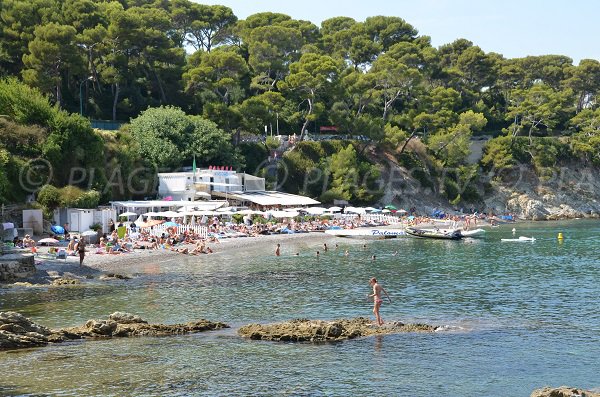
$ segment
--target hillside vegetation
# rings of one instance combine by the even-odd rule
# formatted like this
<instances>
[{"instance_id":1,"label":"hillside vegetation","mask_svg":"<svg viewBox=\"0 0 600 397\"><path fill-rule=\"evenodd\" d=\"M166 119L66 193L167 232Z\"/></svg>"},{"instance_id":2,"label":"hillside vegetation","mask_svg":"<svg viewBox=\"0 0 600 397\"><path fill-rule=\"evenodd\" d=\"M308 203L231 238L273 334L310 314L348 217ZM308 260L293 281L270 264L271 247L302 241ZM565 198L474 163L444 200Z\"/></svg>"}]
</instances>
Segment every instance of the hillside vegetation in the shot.
<instances>
[{"instance_id":1,"label":"hillside vegetation","mask_svg":"<svg viewBox=\"0 0 600 397\"><path fill-rule=\"evenodd\" d=\"M497 53L487 53L466 38L434 48L429 38L398 16L372 16L361 22L342 16L324 20L320 26L279 13L258 13L240 21L228 7L203 5L186 0L126 0L97 2L89 0L2 0L0 41L0 200L18 203L47 184L60 188L67 185L98 192L98 201L152 195L155 171L176 170L190 165L194 156L201 165L220 164L265 174L273 185L329 201L337 198L363 203L393 199L381 182L390 158L425 189L429 189L452 206L481 205L523 165L542 183L564 167L596 169L600 164L600 111L596 100L600 84L600 61L585 58L576 66L567 56L549 55L508 59ZM322 126L334 126L344 141L303 143L280 159L276 176L262 169L269 152L265 144L240 144L245 137L264 134L266 129L303 138L316 136ZM93 131L87 118L127 121L118 132ZM473 138L489 136L479 163L467 162Z\"/></svg>"}]
</instances>

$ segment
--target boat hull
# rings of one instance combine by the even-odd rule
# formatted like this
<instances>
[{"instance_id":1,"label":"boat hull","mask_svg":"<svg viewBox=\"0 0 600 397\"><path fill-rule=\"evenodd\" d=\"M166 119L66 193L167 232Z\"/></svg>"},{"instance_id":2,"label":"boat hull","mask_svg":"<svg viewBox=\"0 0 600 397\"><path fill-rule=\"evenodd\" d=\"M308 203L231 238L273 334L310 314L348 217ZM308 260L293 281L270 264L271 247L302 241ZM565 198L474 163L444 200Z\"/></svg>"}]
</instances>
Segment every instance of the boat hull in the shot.
<instances>
[{"instance_id":1,"label":"boat hull","mask_svg":"<svg viewBox=\"0 0 600 397\"><path fill-rule=\"evenodd\" d=\"M458 240L463 237L459 230L448 230L446 231L442 230L426 229L410 228L406 228L406 233L412 236L420 238L438 239L449 240Z\"/></svg>"},{"instance_id":2,"label":"boat hull","mask_svg":"<svg viewBox=\"0 0 600 397\"><path fill-rule=\"evenodd\" d=\"M389 229L366 228L362 229L342 229L326 230L325 233L334 236L338 237L355 238L371 238L378 239L395 238L405 236L406 232L402 229Z\"/></svg>"}]
</instances>

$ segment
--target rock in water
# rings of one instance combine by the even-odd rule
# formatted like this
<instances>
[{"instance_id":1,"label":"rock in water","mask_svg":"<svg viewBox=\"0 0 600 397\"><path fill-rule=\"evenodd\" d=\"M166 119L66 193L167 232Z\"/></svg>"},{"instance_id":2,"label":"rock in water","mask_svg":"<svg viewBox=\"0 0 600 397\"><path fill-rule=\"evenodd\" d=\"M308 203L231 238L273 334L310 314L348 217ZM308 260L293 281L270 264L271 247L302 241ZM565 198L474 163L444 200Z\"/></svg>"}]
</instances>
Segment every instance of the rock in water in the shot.
<instances>
[{"instance_id":1,"label":"rock in water","mask_svg":"<svg viewBox=\"0 0 600 397\"><path fill-rule=\"evenodd\" d=\"M0 350L14 349L19 348L24 348L47 345L52 334L50 329L34 323L29 319L18 313L14 312L0 312Z\"/></svg>"},{"instance_id":2,"label":"rock in water","mask_svg":"<svg viewBox=\"0 0 600 397\"><path fill-rule=\"evenodd\" d=\"M580 389L564 386L560 386L562 387L554 388L546 387L542 389L538 389L533 392L530 397L600 397L600 393L597 393Z\"/></svg>"},{"instance_id":3,"label":"rock in water","mask_svg":"<svg viewBox=\"0 0 600 397\"><path fill-rule=\"evenodd\" d=\"M121 337L146 336L165 336L200 332L225 328L229 327L226 323L214 322L202 319L197 321L180 324L167 325L163 324L149 324L139 316L126 313L116 312L110 315L108 319L89 320L82 326L52 330L34 323L29 319L16 312L0 312L0 350L45 346L49 343L57 343L70 340Z\"/></svg>"},{"instance_id":4,"label":"rock in water","mask_svg":"<svg viewBox=\"0 0 600 397\"><path fill-rule=\"evenodd\" d=\"M174 324L170 325L160 324L149 324L144 320L141 317L127 313L115 312L109 316L108 320L89 320L84 326L67 328L56 331L66 337L93 338L128 337L137 336L164 336L199 332L220 329L230 327L226 324L202 319L194 322L190 322L183 324Z\"/></svg>"},{"instance_id":5,"label":"rock in water","mask_svg":"<svg viewBox=\"0 0 600 397\"><path fill-rule=\"evenodd\" d=\"M311 342L319 342L336 341L366 336L412 332L434 332L438 327L422 324L413 324L391 323L380 327L372 325L371 321L366 318L359 318L330 321L299 319L286 322L271 324L251 324L241 327L238 331L239 336L257 340Z\"/></svg>"}]
</instances>

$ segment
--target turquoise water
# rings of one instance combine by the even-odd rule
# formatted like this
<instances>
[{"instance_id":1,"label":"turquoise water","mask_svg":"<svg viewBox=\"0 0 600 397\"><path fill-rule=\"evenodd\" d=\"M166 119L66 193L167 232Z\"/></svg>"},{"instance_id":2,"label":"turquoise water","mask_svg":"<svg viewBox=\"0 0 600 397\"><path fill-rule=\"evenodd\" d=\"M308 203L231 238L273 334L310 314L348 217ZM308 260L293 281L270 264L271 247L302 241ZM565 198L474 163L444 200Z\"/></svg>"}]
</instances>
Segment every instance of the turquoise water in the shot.
<instances>
[{"instance_id":1,"label":"turquoise water","mask_svg":"<svg viewBox=\"0 0 600 397\"><path fill-rule=\"evenodd\" d=\"M234 327L230 330L176 337L120 339L59 345L23 351L0 352L0 395L95 396L203 396L262 395L358 396L376 393L387 396L528 396L534 388L566 384L586 388L600 388L600 249L600 221L517 224L517 235L536 236L536 243L499 242L501 238L511 238L512 225L493 229L481 240L440 241L406 238L373 241L332 239L327 244L341 246L324 254L320 243L301 241L283 242L283 257L274 258L272 244L198 258L179 258L138 268L135 279L94 285L84 288L0 289L0 310L16 310L50 327L76 325L118 310L138 314L152 322L176 323L198 318L226 321ZM394 303L384 303L381 314L386 321L422 322L448 326L442 333L393 335L318 345L248 341L236 337L235 328L250 322L268 322L298 318L329 319L371 315L371 304L364 299L369 290L367 279L375 275L390 293ZM557 242L557 232L565 233L564 243Z\"/></svg>"}]
</instances>

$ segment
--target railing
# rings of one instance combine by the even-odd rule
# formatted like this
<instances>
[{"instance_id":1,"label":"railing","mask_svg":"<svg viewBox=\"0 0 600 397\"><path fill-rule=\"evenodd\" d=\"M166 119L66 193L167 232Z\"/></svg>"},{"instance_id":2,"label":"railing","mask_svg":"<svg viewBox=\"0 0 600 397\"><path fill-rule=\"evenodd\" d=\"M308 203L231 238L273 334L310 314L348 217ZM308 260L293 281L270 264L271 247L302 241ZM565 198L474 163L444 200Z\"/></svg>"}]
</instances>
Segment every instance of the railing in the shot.
<instances>
[{"instance_id":1,"label":"railing","mask_svg":"<svg viewBox=\"0 0 600 397\"><path fill-rule=\"evenodd\" d=\"M166 226L161 224L150 227L142 228L147 230L151 235L157 236L161 236L163 233L168 236L170 231L174 229L176 234L182 234L185 232L198 234L201 238L206 238L208 235L208 229L206 226L194 225L186 225L170 226Z\"/></svg>"},{"instance_id":2,"label":"railing","mask_svg":"<svg viewBox=\"0 0 600 397\"><path fill-rule=\"evenodd\" d=\"M404 224L403 219L396 216L385 214L360 214L360 220L367 221L381 222L391 224ZM334 214L334 219L354 220L358 220L359 216L358 214Z\"/></svg>"}]
</instances>

